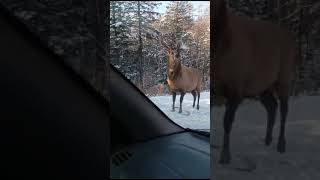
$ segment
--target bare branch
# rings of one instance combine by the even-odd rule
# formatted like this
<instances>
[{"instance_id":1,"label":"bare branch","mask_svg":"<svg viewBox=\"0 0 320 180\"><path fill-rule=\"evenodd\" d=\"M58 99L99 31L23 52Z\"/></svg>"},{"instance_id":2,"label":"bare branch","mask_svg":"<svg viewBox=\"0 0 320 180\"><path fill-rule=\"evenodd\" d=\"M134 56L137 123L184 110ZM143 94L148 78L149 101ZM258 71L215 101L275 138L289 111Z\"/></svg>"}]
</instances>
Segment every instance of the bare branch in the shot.
<instances>
[{"instance_id":1,"label":"bare branch","mask_svg":"<svg viewBox=\"0 0 320 180\"><path fill-rule=\"evenodd\" d=\"M297 8L296 10L287 16L283 18L280 19L280 21L286 21L284 20L288 19L298 13L300 13L298 12L302 9L301 8Z\"/></svg>"},{"instance_id":2,"label":"bare branch","mask_svg":"<svg viewBox=\"0 0 320 180\"><path fill-rule=\"evenodd\" d=\"M164 42L162 32L160 35L160 41L163 46L167 49L170 49L168 45Z\"/></svg>"}]
</instances>

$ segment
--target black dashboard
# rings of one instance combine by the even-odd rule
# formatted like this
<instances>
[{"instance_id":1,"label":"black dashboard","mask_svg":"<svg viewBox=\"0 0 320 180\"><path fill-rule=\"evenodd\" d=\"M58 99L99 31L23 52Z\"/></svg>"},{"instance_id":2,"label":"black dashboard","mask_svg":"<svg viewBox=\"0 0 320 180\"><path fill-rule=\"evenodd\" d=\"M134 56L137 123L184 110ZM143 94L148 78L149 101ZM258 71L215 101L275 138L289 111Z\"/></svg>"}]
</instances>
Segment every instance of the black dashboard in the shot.
<instances>
[{"instance_id":1,"label":"black dashboard","mask_svg":"<svg viewBox=\"0 0 320 180\"><path fill-rule=\"evenodd\" d=\"M134 144L120 150L112 154L111 163L111 178L119 179L132 178L173 178L177 179L184 178L210 179L210 143L209 145L210 138L200 134L186 131L187 132L178 133L160 137L141 143Z\"/></svg>"}]
</instances>

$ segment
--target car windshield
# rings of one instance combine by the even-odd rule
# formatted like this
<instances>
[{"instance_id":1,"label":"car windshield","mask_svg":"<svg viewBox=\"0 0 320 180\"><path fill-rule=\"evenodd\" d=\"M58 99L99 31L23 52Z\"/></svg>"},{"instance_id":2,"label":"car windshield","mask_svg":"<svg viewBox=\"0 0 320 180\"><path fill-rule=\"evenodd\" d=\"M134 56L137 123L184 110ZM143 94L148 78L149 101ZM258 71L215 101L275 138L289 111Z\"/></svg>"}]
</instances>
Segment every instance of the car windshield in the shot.
<instances>
[{"instance_id":1,"label":"car windshield","mask_svg":"<svg viewBox=\"0 0 320 180\"><path fill-rule=\"evenodd\" d=\"M110 62L134 84L157 106L172 120L183 127L193 129L209 129L210 105L210 95L209 91L210 83L210 1L110 1L110 6L104 9L110 8ZM98 91L108 99L106 78L107 74L102 54L101 48L107 38L102 36L101 29L105 29L105 21L98 12L96 4L92 1L34 1L30 2L20 1L2 1L1 3L30 29L45 44L57 54L61 56L70 67L87 81ZM180 102L181 92L185 94L182 100L180 112ZM173 94L176 94L174 108L173 105ZM93 24L97 19L102 21ZM194 94L197 99L194 103ZM199 98L199 109L197 108Z\"/></svg>"},{"instance_id":2,"label":"car windshield","mask_svg":"<svg viewBox=\"0 0 320 180\"><path fill-rule=\"evenodd\" d=\"M116 68L141 91L172 120L181 126L185 128L204 130L210 129L210 31L210 1L110 1L110 62Z\"/></svg>"}]
</instances>

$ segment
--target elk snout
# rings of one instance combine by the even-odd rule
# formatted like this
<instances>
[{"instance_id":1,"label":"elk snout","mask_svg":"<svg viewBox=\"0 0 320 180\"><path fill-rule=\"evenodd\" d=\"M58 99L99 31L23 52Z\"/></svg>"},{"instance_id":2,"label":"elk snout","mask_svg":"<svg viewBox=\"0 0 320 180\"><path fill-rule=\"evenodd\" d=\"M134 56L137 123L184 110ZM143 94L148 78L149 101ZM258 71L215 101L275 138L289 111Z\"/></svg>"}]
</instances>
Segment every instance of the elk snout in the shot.
<instances>
[{"instance_id":1,"label":"elk snout","mask_svg":"<svg viewBox=\"0 0 320 180\"><path fill-rule=\"evenodd\" d=\"M172 76L174 72L173 69L169 69L169 75Z\"/></svg>"}]
</instances>

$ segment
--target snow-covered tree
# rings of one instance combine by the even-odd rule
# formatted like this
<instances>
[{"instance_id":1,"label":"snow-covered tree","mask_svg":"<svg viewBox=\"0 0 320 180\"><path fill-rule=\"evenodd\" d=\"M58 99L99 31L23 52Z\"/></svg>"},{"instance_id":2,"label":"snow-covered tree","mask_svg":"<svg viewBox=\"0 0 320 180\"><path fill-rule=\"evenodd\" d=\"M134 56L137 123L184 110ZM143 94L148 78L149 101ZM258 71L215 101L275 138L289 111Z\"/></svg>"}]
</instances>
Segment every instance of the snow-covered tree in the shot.
<instances>
[{"instance_id":1,"label":"snow-covered tree","mask_svg":"<svg viewBox=\"0 0 320 180\"><path fill-rule=\"evenodd\" d=\"M111 25L110 29L111 33L110 37L111 43L110 43L113 47L113 51L110 53L113 55L114 59L113 63L128 77L136 83L142 91L144 85L143 81L144 71L144 54L143 54L145 30L155 21L158 15L153 9L160 3L152 1L111 1L110 15Z\"/></svg>"},{"instance_id":2,"label":"snow-covered tree","mask_svg":"<svg viewBox=\"0 0 320 180\"><path fill-rule=\"evenodd\" d=\"M193 12L193 8L189 1L172 1L167 8L167 9L162 26L162 29L165 29L166 32L171 34L174 39L180 39L190 28L192 26L193 20L192 16ZM176 43L175 41L171 43Z\"/></svg>"},{"instance_id":3,"label":"snow-covered tree","mask_svg":"<svg viewBox=\"0 0 320 180\"><path fill-rule=\"evenodd\" d=\"M209 29L210 31L209 10L206 11L195 20L192 17L193 9L189 2L171 2L168 7L167 11L162 17L154 11L159 3L151 1L141 2L143 1L126 1L124 2L113 2L113 8L110 13L110 28L111 32L110 37L112 53L114 56L113 64L127 77L137 86L147 94L148 89L156 89L155 86L166 84L167 62L167 54L166 50L159 42L154 39L161 32L164 36L165 41L173 47L176 47L177 41L182 40L181 52L182 62L185 66L198 68L208 80L209 52L209 41ZM199 29L193 27L200 23L204 24L202 32L195 32ZM198 49L201 49L201 53L198 53L194 46L197 42L199 45ZM199 33L202 35L197 35L193 37L193 33ZM210 88L207 82L204 88ZM164 89L165 93L168 93L168 89Z\"/></svg>"}]
</instances>

